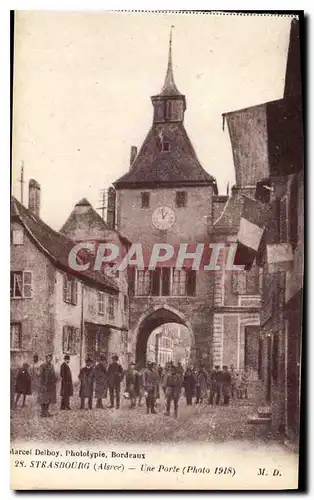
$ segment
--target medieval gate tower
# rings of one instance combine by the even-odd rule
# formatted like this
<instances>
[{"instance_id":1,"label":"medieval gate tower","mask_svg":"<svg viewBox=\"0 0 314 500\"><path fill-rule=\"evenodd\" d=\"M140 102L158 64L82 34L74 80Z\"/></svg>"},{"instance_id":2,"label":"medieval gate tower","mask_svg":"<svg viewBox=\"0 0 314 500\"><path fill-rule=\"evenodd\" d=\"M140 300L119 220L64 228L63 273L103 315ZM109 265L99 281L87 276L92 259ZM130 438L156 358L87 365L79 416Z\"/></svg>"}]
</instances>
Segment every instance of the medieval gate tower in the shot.
<instances>
[{"instance_id":1,"label":"medieval gate tower","mask_svg":"<svg viewBox=\"0 0 314 500\"><path fill-rule=\"evenodd\" d=\"M134 243L142 243L143 247L150 248L155 243L169 243L177 246L180 242L185 243L208 243L213 223L212 200L217 193L216 180L202 168L184 126L184 115L186 108L186 97L178 91L174 81L172 61L172 41L170 36L168 64L165 81L161 92L151 98L153 107L153 123L139 152L133 146L129 171L114 183L116 194L116 228L123 233ZM204 271L177 270L173 268L166 267L153 271L136 271L130 299L130 340L135 360L140 363L146 362L146 350L148 337L153 330L162 324L173 322L187 326L191 334L192 342L192 362L200 360L206 363L211 361L211 343L212 337L214 280L212 274Z\"/></svg>"}]
</instances>

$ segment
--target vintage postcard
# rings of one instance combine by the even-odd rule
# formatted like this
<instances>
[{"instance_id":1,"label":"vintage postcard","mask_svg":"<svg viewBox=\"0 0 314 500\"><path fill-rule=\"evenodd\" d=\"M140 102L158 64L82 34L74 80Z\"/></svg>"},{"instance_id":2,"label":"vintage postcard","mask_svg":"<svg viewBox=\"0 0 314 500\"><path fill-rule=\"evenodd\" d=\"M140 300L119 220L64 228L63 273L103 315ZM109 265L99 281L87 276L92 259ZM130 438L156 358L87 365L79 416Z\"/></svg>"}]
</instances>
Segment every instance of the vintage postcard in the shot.
<instances>
[{"instance_id":1,"label":"vintage postcard","mask_svg":"<svg viewBox=\"0 0 314 500\"><path fill-rule=\"evenodd\" d=\"M298 490L299 458L303 277L304 183L300 41L302 37L302 14L247 14L212 12L16 11L14 18L13 138L12 155L11 240L11 488L15 490L93 489L98 490Z\"/></svg>"}]
</instances>

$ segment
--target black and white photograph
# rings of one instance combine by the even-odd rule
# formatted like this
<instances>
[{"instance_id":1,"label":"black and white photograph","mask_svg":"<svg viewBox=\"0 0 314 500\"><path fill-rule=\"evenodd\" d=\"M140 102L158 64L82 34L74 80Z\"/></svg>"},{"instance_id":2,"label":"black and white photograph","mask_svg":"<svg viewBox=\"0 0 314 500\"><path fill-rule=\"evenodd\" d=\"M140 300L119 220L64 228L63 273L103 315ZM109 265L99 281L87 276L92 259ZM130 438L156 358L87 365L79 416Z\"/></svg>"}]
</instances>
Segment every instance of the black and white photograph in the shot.
<instances>
[{"instance_id":1,"label":"black and white photograph","mask_svg":"<svg viewBox=\"0 0 314 500\"><path fill-rule=\"evenodd\" d=\"M229 12L15 11L12 24L13 64L10 316L11 489L48 489L297 490L300 441L304 242L304 145L301 66L302 13L242 14Z\"/></svg>"}]
</instances>

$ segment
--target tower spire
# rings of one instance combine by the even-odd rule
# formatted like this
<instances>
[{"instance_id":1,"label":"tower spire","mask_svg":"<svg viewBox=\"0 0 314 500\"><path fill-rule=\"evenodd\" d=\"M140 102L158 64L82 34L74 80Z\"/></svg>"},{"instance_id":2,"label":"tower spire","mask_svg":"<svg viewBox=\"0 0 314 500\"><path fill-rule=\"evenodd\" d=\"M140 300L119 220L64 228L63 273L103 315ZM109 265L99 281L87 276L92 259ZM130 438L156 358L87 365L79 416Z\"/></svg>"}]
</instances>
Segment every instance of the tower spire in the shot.
<instances>
[{"instance_id":1,"label":"tower spire","mask_svg":"<svg viewBox=\"0 0 314 500\"><path fill-rule=\"evenodd\" d=\"M174 27L172 24L170 28L169 44L168 59L168 63L166 75L164 84L160 95L165 95L163 96L170 95L168 96L175 95L181 95L175 84L174 79L173 73L172 54L172 31Z\"/></svg>"}]
</instances>

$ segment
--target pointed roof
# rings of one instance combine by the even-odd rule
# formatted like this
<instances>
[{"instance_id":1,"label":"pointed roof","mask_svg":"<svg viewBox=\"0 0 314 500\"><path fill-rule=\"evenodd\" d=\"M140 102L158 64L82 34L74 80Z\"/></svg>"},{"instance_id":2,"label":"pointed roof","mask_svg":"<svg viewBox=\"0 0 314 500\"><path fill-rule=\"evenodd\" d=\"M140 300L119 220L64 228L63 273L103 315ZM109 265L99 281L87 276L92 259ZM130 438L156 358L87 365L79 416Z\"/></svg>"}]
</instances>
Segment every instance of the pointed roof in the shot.
<instances>
[{"instance_id":1,"label":"pointed roof","mask_svg":"<svg viewBox=\"0 0 314 500\"><path fill-rule=\"evenodd\" d=\"M76 244L73 240L54 230L41 219L19 202L16 198L12 196L11 203L11 214L12 220L17 221L22 225L30 238L41 252L43 252L55 267L75 276L84 281L90 286L105 290L107 290L112 293L118 293L119 289L116 284L112 282L109 278L99 271L93 271L91 265L91 269L86 271L76 271L71 268L68 261L70 251Z\"/></svg>"},{"instance_id":2,"label":"pointed roof","mask_svg":"<svg viewBox=\"0 0 314 500\"><path fill-rule=\"evenodd\" d=\"M153 124L141 148L132 165L131 169L114 183L115 189L124 188L147 188L191 186L209 185L213 185L217 195L217 187L215 178L206 172L201 165L197 157L192 144L182 123L177 122L173 123ZM160 138L161 134L164 141L169 141L170 151L162 151L160 144Z\"/></svg>"},{"instance_id":3,"label":"pointed roof","mask_svg":"<svg viewBox=\"0 0 314 500\"><path fill-rule=\"evenodd\" d=\"M85 197L76 203L68 218L61 228L59 232L73 238L75 233L78 235L81 231L82 238L78 237L74 239L79 240L86 238L86 230L90 231L91 235L95 230L97 234L102 233L105 239L108 235L108 233L112 232L116 234L122 243L127 246L131 244L125 235L115 229L111 229L107 223L98 213Z\"/></svg>"},{"instance_id":4,"label":"pointed roof","mask_svg":"<svg viewBox=\"0 0 314 500\"><path fill-rule=\"evenodd\" d=\"M175 83L174 80L173 72L172 53L172 30L173 26L171 26L170 31L169 43L168 62L167 70L164 84L161 93L158 95L163 96L180 96L182 95L177 88Z\"/></svg>"}]
</instances>

